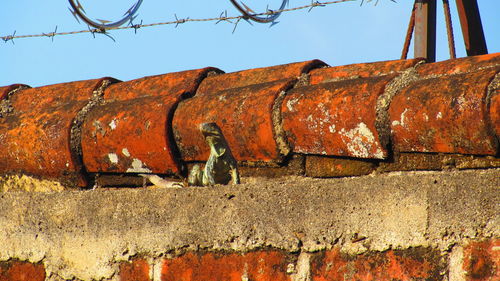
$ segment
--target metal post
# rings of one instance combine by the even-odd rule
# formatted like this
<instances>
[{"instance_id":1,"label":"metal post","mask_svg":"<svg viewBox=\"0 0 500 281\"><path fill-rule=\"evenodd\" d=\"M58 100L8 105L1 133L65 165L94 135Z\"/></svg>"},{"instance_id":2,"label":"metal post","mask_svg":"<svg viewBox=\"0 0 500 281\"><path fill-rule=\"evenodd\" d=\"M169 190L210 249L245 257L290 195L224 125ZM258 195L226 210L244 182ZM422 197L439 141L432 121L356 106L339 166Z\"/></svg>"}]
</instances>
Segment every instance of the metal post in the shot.
<instances>
[{"instance_id":1,"label":"metal post","mask_svg":"<svg viewBox=\"0 0 500 281\"><path fill-rule=\"evenodd\" d=\"M416 0L415 29L414 56L426 58L428 62L435 62L436 58L436 0Z\"/></svg>"},{"instance_id":2,"label":"metal post","mask_svg":"<svg viewBox=\"0 0 500 281\"><path fill-rule=\"evenodd\" d=\"M456 0L457 8L459 16L465 45L468 56L487 54L488 52L483 30L479 11L477 3L477 0Z\"/></svg>"}]
</instances>

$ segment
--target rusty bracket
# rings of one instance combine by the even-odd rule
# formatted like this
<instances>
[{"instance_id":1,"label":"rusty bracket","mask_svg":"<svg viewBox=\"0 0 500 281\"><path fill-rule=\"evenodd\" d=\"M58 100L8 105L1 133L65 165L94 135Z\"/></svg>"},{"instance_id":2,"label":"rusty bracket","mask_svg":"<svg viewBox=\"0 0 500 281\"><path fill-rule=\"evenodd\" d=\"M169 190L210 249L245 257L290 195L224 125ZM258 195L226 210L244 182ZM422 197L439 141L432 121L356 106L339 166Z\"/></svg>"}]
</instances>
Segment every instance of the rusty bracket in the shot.
<instances>
[{"instance_id":1,"label":"rusty bracket","mask_svg":"<svg viewBox=\"0 0 500 281\"><path fill-rule=\"evenodd\" d=\"M435 62L436 58L436 0L416 0L415 3L416 4L415 11L415 28L414 55L416 58L419 57L425 58L429 62Z\"/></svg>"},{"instance_id":2,"label":"rusty bracket","mask_svg":"<svg viewBox=\"0 0 500 281\"><path fill-rule=\"evenodd\" d=\"M478 7L477 0L456 0L456 3L462 31L466 50L468 56L487 54L488 52L483 29L480 15Z\"/></svg>"}]
</instances>

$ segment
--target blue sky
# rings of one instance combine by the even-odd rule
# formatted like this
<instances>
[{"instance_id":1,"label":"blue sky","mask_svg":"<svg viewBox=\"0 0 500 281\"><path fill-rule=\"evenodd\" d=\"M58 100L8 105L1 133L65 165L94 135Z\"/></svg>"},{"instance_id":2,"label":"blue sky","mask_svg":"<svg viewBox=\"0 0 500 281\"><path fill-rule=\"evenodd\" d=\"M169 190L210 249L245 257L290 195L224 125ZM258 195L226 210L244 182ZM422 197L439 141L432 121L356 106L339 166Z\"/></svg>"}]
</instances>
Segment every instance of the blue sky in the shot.
<instances>
[{"instance_id":1,"label":"blue sky","mask_svg":"<svg viewBox=\"0 0 500 281\"><path fill-rule=\"evenodd\" d=\"M309 13L305 10L282 14L277 25L270 27L264 24L240 22L233 35L233 24L222 22L216 25L212 22L204 23L187 23L177 26L171 25L138 29L135 35L134 30L112 31L115 42L105 36L97 34L95 40L90 33L55 37L53 43L50 38L16 39L13 44L0 42L0 86L22 83L35 87L50 84L110 76L122 80L129 80L146 76L212 66L228 72L313 59L320 59L332 66L363 62L399 59L401 52L413 1L409 0L398 0L396 4L388 0L380 0L377 6L374 1L360 5L360 0L315 8ZM65 1L4 0L0 12L0 36L10 35L16 30L16 35L50 33L57 26L58 32L87 29L86 25L79 24L68 10L69 4ZM229 16L238 15L237 11L227 0L211 1L202 0L176 1L143 0L136 22L142 19L144 24L174 20L174 13L180 18L214 18L226 9ZM478 0L489 52L500 52L500 0ZM91 18L117 19L133 4L135 0L80 0ZM438 1L437 60L444 60L449 58L441 1ZM450 1L454 25L457 53L459 57L466 56L454 0ZM280 2L275 0L259 1L246 0L247 4L256 10L264 10L267 4L272 8L278 6ZM311 4L310 0L290 0L289 7ZM409 57L413 57L411 48Z\"/></svg>"}]
</instances>

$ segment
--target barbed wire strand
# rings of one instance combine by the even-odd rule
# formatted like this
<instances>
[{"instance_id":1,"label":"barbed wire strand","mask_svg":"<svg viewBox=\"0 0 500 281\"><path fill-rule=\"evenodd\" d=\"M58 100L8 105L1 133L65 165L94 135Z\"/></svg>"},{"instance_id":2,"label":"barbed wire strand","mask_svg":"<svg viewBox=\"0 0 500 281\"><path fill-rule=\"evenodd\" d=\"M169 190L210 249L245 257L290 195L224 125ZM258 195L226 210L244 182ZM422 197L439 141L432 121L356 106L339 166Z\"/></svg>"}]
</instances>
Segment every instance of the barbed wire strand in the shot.
<instances>
[{"instance_id":1,"label":"barbed wire strand","mask_svg":"<svg viewBox=\"0 0 500 281\"><path fill-rule=\"evenodd\" d=\"M55 32L46 33L23 35L16 35L16 31L11 35L1 36L0 39L5 42L12 41L15 39L31 38L44 37L48 37L52 39L56 36L71 35L86 33L90 33L95 37L96 33L105 35L115 40L107 33L112 30L117 30L134 29L135 33L140 28L152 27L166 25L176 25L176 27L180 24L191 22L209 22L214 21L217 23L224 21L230 22L236 20L235 27L240 20L246 20L245 15L233 16L227 16L227 12L223 12L219 17L207 18L200 19L190 18L179 19L174 13L176 20L172 21L161 22L146 24L142 24L142 19L140 24L134 24L131 22L126 26L113 27L104 29L90 28L83 30L64 32L57 32L57 26ZM253 14L256 16L270 15L289 12L306 9L310 10L315 7L324 7L329 5L347 2L353 2L358 0L338 0L334 1L321 2L317 1L311 1L311 4L279 10L267 10L266 12Z\"/></svg>"}]
</instances>

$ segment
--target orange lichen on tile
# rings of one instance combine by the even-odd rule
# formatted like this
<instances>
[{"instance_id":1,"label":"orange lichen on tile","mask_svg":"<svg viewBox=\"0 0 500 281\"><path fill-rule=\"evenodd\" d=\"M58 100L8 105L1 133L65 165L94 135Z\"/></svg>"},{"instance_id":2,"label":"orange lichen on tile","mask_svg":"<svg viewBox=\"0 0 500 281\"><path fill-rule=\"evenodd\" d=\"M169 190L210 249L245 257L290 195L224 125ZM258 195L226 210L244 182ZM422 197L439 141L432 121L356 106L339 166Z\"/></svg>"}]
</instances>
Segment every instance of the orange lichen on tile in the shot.
<instances>
[{"instance_id":1,"label":"orange lichen on tile","mask_svg":"<svg viewBox=\"0 0 500 281\"><path fill-rule=\"evenodd\" d=\"M488 85L496 74L496 70L489 69L481 71L420 80L403 89L400 94L395 96L390 106L389 111L394 148L398 151L407 152L429 152L495 155L497 151L495 137L489 129L487 120L486 99Z\"/></svg>"},{"instance_id":2,"label":"orange lichen on tile","mask_svg":"<svg viewBox=\"0 0 500 281\"><path fill-rule=\"evenodd\" d=\"M12 84L12 85L0 87L0 101L6 98L7 98L8 94L17 89L25 88L29 88L29 86L22 84Z\"/></svg>"},{"instance_id":3,"label":"orange lichen on tile","mask_svg":"<svg viewBox=\"0 0 500 281\"><path fill-rule=\"evenodd\" d=\"M309 72L312 69L319 67L326 66L326 64L319 60L308 61L274 66L270 67L258 68L223 74L209 77L203 81L198 90L198 93L205 94L212 94L216 92L229 89L270 82L280 80L294 78L298 78L301 74Z\"/></svg>"},{"instance_id":4,"label":"orange lichen on tile","mask_svg":"<svg viewBox=\"0 0 500 281\"><path fill-rule=\"evenodd\" d=\"M275 130L273 120L273 107L278 95L292 87L295 79L289 79L226 90L209 94L198 94L194 97L184 101L180 104L174 115L173 124L174 135L184 161L207 161L210 150L199 129L199 125L206 122L214 122L219 125L230 147L235 158L240 161L279 161L282 156L275 138Z\"/></svg>"},{"instance_id":5,"label":"orange lichen on tile","mask_svg":"<svg viewBox=\"0 0 500 281\"><path fill-rule=\"evenodd\" d=\"M417 69L418 74L422 76L433 75L458 74L479 70L483 68L496 67L500 67L500 53L493 53L484 55L467 57L455 59L452 59L434 63L420 65Z\"/></svg>"},{"instance_id":6,"label":"orange lichen on tile","mask_svg":"<svg viewBox=\"0 0 500 281\"><path fill-rule=\"evenodd\" d=\"M211 67L197 70L186 71L142 78L113 85L106 89L104 96L106 101L104 105L90 112L86 119L82 129L82 140L83 160L87 170L91 172L141 173L179 174L181 170L180 160L175 156L176 148L172 138L171 125L172 115L179 101L184 97L193 94L202 80L210 71L219 71Z\"/></svg>"},{"instance_id":7,"label":"orange lichen on tile","mask_svg":"<svg viewBox=\"0 0 500 281\"><path fill-rule=\"evenodd\" d=\"M325 68L315 69L310 72L310 84L313 85L321 83L324 83L341 80L357 78L364 78L399 73L414 66L418 63L425 60L420 58L415 59L386 61L369 63L363 63L340 66L337 66Z\"/></svg>"},{"instance_id":8,"label":"orange lichen on tile","mask_svg":"<svg viewBox=\"0 0 500 281\"><path fill-rule=\"evenodd\" d=\"M81 173L81 165L71 147L71 131L74 120L79 112L86 106L96 90L109 78L74 82L20 90L8 98L13 109L12 112L0 119L0 169L0 173L24 173L32 175L77 182L83 186L85 183Z\"/></svg>"},{"instance_id":9,"label":"orange lichen on tile","mask_svg":"<svg viewBox=\"0 0 500 281\"><path fill-rule=\"evenodd\" d=\"M395 76L387 76L359 79L355 79L321 84L293 89L287 95L282 105L283 119L283 126L294 152L298 153L343 156L362 158L370 158L383 159L387 157L388 151L381 142L381 137L376 127L376 115L377 99L384 91L385 87Z\"/></svg>"}]
</instances>

